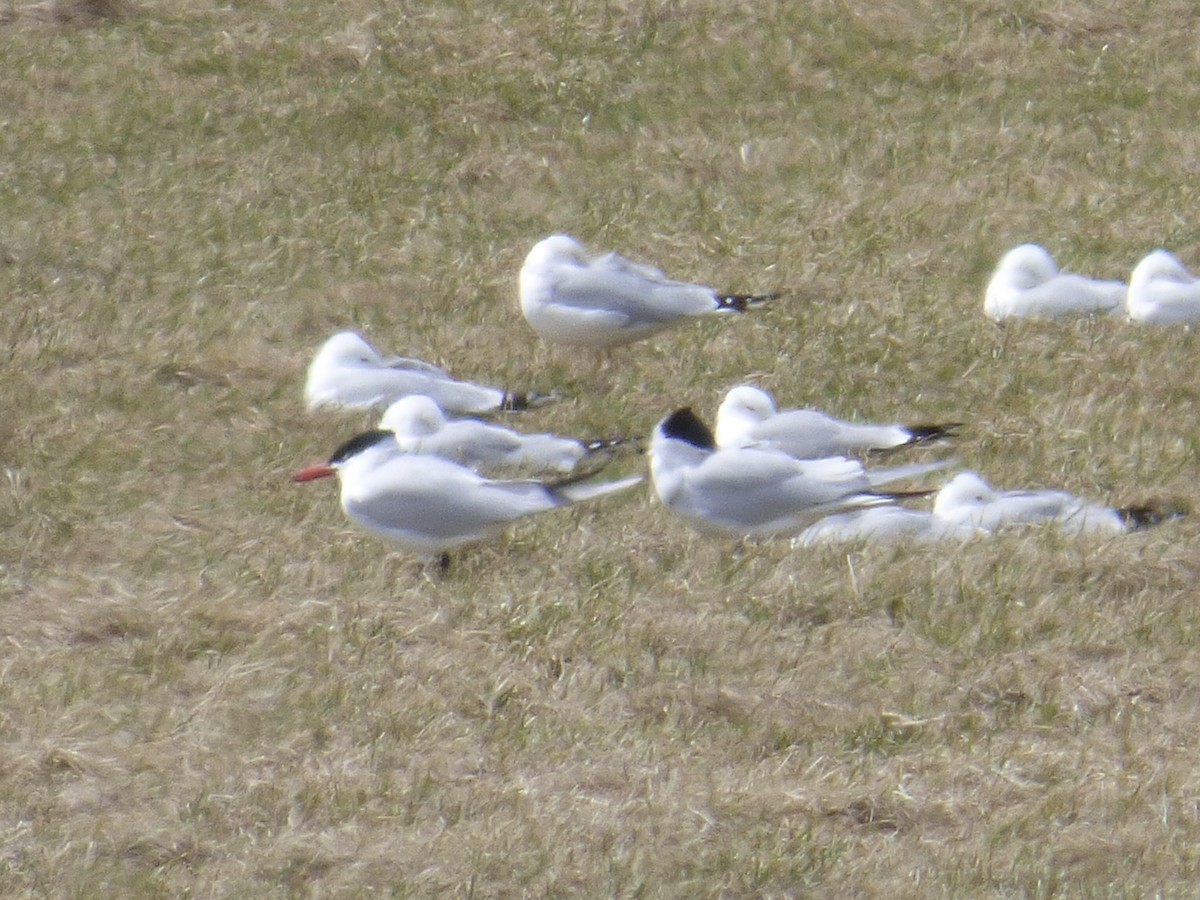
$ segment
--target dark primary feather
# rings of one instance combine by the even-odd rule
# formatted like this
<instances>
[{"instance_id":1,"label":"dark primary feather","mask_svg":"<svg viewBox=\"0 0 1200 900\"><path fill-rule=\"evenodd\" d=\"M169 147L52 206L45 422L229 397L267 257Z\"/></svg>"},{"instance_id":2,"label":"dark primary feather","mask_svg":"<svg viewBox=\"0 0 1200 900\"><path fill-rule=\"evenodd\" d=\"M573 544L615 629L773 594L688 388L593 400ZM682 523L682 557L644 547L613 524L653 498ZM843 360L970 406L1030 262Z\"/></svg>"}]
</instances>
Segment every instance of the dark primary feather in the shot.
<instances>
[{"instance_id":1,"label":"dark primary feather","mask_svg":"<svg viewBox=\"0 0 1200 900\"><path fill-rule=\"evenodd\" d=\"M512 392L506 391L499 406L500 411L524 411L551 403L560 398L555 391L548 394L532 391Z\"/></svg>"},{"instance_id":2,"label":"dark primary feather","mask_svg":"<svg viewBox=\"0 0 1200 900\"><path fill-rule=\"evenodd\" d=\"M1185 503L1174 501L1150 501L1143 504L1137 504L1119 508L1115 510L1118 515L1130 530L1139 530L1148 528L1158 525L1167 520L1181 517L1188 514L1189 510Z\"/></svg>"},{"instance_id":3,"label":"dark primary feather","mask_svg":"<svg viewBox=\"0 0 1200 900\"><path fill-rule=\"evenodd\" d=\"M746 312L749 307L760 305L777 298L780 294L774 293L765 294L721 294L717 296L718 309L729 309L741 313Z\"/></svg>"},{"instance_id":4,"label":"dark primary feather","mask_svg":"<svg viewBox=\"0 0 1200 900\"><path fill-rule=\"evenodd\" d=\"M900 426L911 434L911 438L906 442L893 447L871 449L867 455L876 458L884 458L903 450L919 445L933 442L953 436L964 425L958 421L949 423L906 425Z\"/></svg>"},{"instance_id":5,"label":"dark primary feather","mask_svg":"<svg viewBox=\"0 0 1200 900\"><path fill-rule=\"evenodd\" d=\"M956 422L950 423L905 425L905 429L912 435L911 444L922 443L949 437L962 427L964 423Z\"/></svg>"}]
</instances>

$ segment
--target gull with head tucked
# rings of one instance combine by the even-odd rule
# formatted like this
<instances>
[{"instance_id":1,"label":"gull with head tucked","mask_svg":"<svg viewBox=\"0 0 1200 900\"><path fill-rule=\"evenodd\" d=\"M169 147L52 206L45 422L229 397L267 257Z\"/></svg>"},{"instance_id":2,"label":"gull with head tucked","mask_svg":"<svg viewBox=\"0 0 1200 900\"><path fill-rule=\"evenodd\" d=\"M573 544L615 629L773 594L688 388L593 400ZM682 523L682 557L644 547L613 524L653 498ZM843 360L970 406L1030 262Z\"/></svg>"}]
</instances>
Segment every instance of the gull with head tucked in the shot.
<instances>
[{"instance_id":1,"label":"gull with head tucked","mask_svg":"<svg viewBox=\"0 0 1200 900\"><path fill-rule=\"evenodd\" d=\"M404 452L438 456L484 472L504 468L554 469L563 473L571 472L585 458L626 442L623 438L615 438L584 442L548 433L531 434L519 432L476 419L449 419L432 399L423 395L413 395L399 399L389 406L380 420L379 428L394 431L399 448Z\"/></svg>"},{"instance_id":2,"label":"gull with head tucked","mask_svg":"<svg viewBox=\"0 0 1200 900\"><path fill-rule=\"evenodd\" d=\"M420 360L400 357L385 358L357 333L347 331L333 335L322 346L309 366L305 388L305 401L310 410L328 407L366 409L385 406L403 396L421 394L431 397L443 410L467 413L480 413L505 409L523 409L546 398L530 392L513 392L456 380L439 367Z\"/></svg>"},{"instance_id":3,"label":"gull with head tucked","mask_svg":"<svg viewBox=\"0 0 1200 900\"><path fill-rule=\"evenodd\" d=\"M645 338L692 318L741 312L775 297L771 294L725 294L701 285L671 280L657 269L629 261L613 252L592 257L576 239L564 234L556 234L539 241L528 254L518 277L522 313L531 326L548 341L605 350Z\"/></svg>"},{"instance_id":4,"label":"gull with head tucked","mask_svg":"<svg viewBox=\"0 0 1200 900\"><path fill-rule=\"evenodd\" d=\"M1152 503L1114 508L1090 502L1069 493L1057 490L996 490L975 472L961 472L936 493L933 509L934 516L948 523L966 523L991 532L1008 526L1052 522L1065 531L1077 533L1114 534L1143 529L1183 514L1182 505L1172 503Z\"/></svg>"},{"instance_id":5,"label":"gull with head tucked","mask_svg":"<svg viewBox=\"0 0 1200 900\"><path fill-rule=\"evenodd\" d=\"M716 442L722 448L749 446L779 450L798 459L810 459L867 452L882 452L929 442L947 437L960 427L960 423L896 425L858 424L838 420L816 410L798 409L779 411L769 393L748 385L741 385L730 390L719 407L716 424Z\"/></svg>"},{"instance_id":6,"label":"gull with head tucked","mask_svg":"<svg viewBox=\"0 0 1200 900\"><path fill-rule=\"evenodd\" d=\"M1074 314L1103 313L1122 313L1127 286L1123 282L1099 280L1068 273L1061 273L1047 250L1037 244L1023 244L1012 249L1002 257L987 286L984 307L987 315L997 321L1010 317L1027 318L1052 318Z\"/></svg>"},{"instance_id":7,"label":"gull with head tucked","mask_svg":"<svg viewBox=\"0 0 1200 900\"><path fill-rule=\"evenodd\" d=\"M1200 283L1174 255L1163 249L1158 249L1143 258L1131 273L1127 305L1129 317L1133 320L1145 324L1186 324L1200 321Z\"/></svg>"}]
</instances>

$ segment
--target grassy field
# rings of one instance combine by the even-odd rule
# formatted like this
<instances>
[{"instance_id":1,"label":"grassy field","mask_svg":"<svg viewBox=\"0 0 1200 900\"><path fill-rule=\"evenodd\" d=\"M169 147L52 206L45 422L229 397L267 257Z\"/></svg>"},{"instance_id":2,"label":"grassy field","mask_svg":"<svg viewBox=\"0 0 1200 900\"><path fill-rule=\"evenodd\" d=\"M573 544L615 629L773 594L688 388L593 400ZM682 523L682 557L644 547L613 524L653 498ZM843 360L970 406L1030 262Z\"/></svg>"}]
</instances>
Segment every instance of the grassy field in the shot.
<instances>
[{"instance_id":1,"label":"grassy field","mask_svg":"<svg viewBox=\"0 0 1200 900\"><path fill-rule=\"evenodd\" d=\"M1066 269L1119 279L1157 245L1200 268L1200 56L1193 3L883 2L368 2L15 2L0 12L0 894L7 896L631 896L1193 897L1200 872L1200 565L1196 517L1118 539L1081 541L1038 530L948 547L874 546L795 551L785 538L740 546L694 535L641 491L519 524L505 538L462 552L443 580L345 522L332 484L290 485L289 472L326 455L371 417L305 413L300 395L308 359L332 331L355 327L384 350L426 358L476 381L563 391L568 399L518 421L581 436L647 432L666 411L690 403L709 418L728 387L752 379L789 406L813 404L845 417L965 421L958 457L1001 487L1058 486L1114 504L1171 496L1200 509L1197 337L1108 319L996 326L982 316L983 285L1001 252L1022 241L1043 242ZM530 245L555 230L721 288L788 292L759 316L693 325L617 354L613 367L540 343L517 313L516 273Z\"/></svg>"}]
</instances>

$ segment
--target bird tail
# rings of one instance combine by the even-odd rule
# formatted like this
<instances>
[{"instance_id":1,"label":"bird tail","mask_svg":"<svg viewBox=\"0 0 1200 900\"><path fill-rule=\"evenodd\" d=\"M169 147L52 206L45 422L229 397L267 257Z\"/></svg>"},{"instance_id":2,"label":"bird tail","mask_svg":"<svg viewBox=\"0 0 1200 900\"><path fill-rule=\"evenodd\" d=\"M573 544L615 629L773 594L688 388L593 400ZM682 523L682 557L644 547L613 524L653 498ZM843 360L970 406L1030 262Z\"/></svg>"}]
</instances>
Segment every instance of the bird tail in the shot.
<instances>
[{"instance_id":1,"label":"bird tail","mask_svg":"<svg viewBox=\"0 0 1200 900\"><path fill-rule=\"evenodd\" d=\"M922 463L917 463L867 471L866 474L870 485L874 488L897 481L918 477L939 471L957 463L957 460L949 459Z\"/></svg>"},{"instance_id":2,"label":"bird tail","mask_svg":"<svg viewBox=\"0 0 1200 900\"><path fill-rule=\"evenodd\" d=\"M595 483L582 483L572 480L547 486L556 497L567 503L573 503L592 499L629 488L641 483L645 479L640 475L636 475L614 481Z\"/></svg>"},{"instance_id":3,"label":"bird tail","mask_svg":"<svg viewBox=\"0 0 1200 900\"><path fill-rule=\"evenodd\" d=\"M744 313L751 307L757 306L778 298L779 293L753 294L732 294L728 293L717 295L718 310L728 310L740 313Z\"/></svg>"},{"instance_id":4,"label":"bird tail","mask_svg":"<svg viewBox=\"0 0 1200 900\"><path fill-rule=\"evenodd\" d=\"M1171 519L1178 518L1188 514L1190 510L1186 504L1180 501L1153 500L1142 504L1136 504L1115 509L1116 513L1130 530L1143 530L1160 524Z\"/></svg>"}]
</instances>

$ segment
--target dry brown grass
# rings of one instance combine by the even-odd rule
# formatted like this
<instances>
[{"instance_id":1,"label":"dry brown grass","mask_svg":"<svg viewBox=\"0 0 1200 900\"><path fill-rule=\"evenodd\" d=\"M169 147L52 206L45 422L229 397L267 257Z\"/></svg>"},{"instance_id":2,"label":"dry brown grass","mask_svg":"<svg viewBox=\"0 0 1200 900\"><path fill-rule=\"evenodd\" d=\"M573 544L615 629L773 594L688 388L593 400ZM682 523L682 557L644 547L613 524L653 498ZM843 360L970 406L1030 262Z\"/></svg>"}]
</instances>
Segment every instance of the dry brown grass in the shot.
<instances>
[{"instance_id":1,"label":"dry brown grass","mask_svg":"<svg viewBox=\"0 0 1200 900\"><path fill-rule=\"evenodd\" d=\"M1117 278L1158 244L1198 266L1196 53L1189 4L667 3L240 4L220 9L149 0L100 28L53 28L19 15L0 30L0 384L0 894L15 896L565 895L720 896L1190 896L1198 873L1196 521L1116 540L1084 543L1037 531L949 548L896 546L793 551L784 539L740 546L699 538L640 493L550 515L464 554L444 581L347 526L330 491L287 484L287 472L326 453L367 417L305 415L300 389L309 354L334 329L357 327L383 347L441 362L466 378L565 390L569 399L524 421L582 435L646 431L669 409L687 402L710 414L727 387L751 377L790 405L813 403L845 416L967 420L960 457L1001 486L1054 485L1120 504L1159 494L1200 506L1195 334L1100 320L994 326L981 315L983 282L1002 250L1025 239L1044 242L1066 268ZM789 300L742 322L697 324L620 355L611 371L539 343L516 314L515 274L530 244L555 229L724 287L789 290Z\"/></svg>"}]
</instances>

